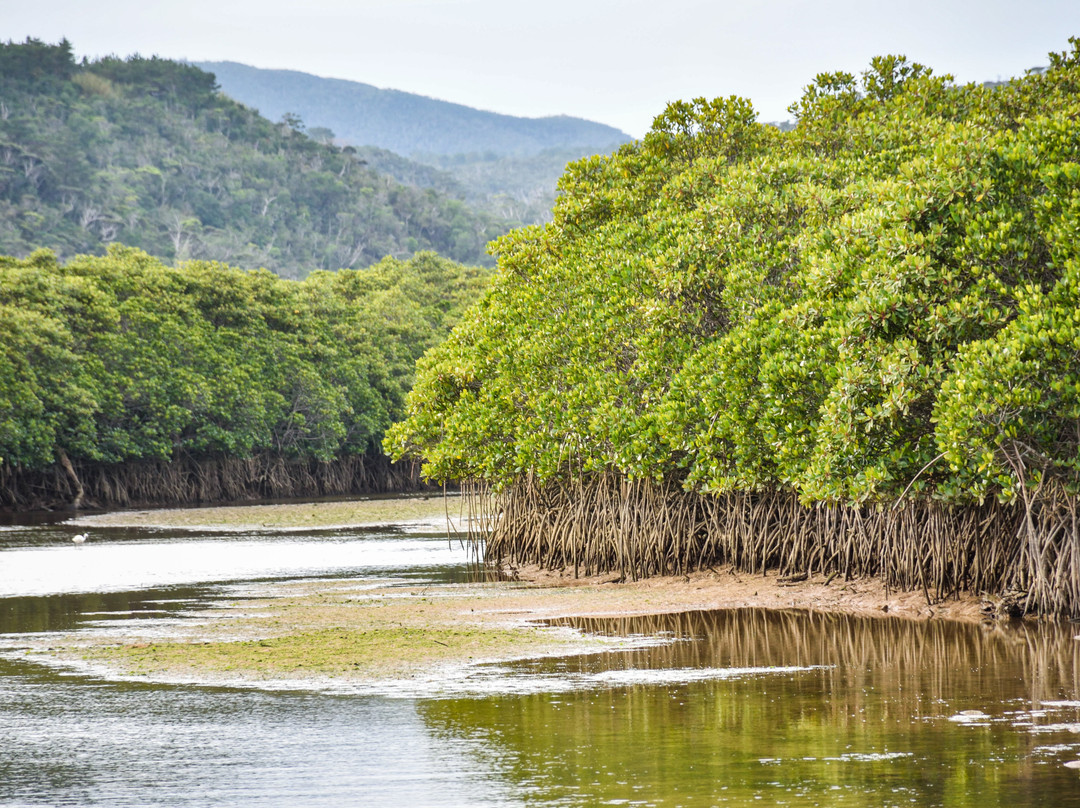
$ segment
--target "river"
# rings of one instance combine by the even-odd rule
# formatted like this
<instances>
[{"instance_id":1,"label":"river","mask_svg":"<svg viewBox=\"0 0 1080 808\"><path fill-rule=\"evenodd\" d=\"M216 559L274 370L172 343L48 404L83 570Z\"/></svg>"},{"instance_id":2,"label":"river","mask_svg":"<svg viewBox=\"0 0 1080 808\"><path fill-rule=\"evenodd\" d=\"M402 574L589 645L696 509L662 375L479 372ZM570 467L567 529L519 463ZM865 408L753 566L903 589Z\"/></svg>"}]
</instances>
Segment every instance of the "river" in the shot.
<instances>
[{"instance_id":1,"label":"river","mask_svg":"<svg viewBox=\"0 0 1080 808\"><path fill-rule=\"evenodd\" d=\"M101 529L83 546L72 545L75 526L56 524L0 528L0 806L577 806L616 805L967 806L1080 805L1080 773L1064 764L1080 759L1079 627L1064 623L998 627L784 610L745 609L645 617L564 621L583 632L654 639L631 648L492 666L483 692L339 693L314 686L277 690L121 680L26 660L23 648L51 632L115 630L130 620L165 635L221 601L281 581L361 578L446 586L475 574L467 553L438 533L398 528L227 532L133 528Z\"/></svg>"}]
</instances>

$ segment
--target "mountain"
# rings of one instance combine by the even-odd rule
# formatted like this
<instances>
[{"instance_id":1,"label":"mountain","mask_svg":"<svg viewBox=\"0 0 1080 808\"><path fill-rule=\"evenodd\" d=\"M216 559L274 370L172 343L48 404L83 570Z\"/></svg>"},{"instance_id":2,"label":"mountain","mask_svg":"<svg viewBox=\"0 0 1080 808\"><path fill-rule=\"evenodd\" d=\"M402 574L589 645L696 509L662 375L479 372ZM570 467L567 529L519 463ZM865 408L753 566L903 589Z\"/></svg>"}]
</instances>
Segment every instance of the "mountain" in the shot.
<instances>
[{"instance_id":1,"label":"mountain","mask_svg":"<svg viewBox=\"0 0 1080 808\"><path fill-rule=\"evenodd\" d=\"M493 216L526 224L537 224L551 221L556 195L556 185L569 163L594 152L586 149L549 149L532 155L518 156L500 156L492 154L428 155L424 159L428 162L418 162L374 146L359 146L356 153L370 167L404 184L420 188L434 188L461 199L476 209L484 211Z\"/></svg>"},{"instance_id":2,"label":"mountain","mask_svg":"<svg viewBox=\"0 0 1080 808\"><path fill-rule=\"evenodd\" d=\"M292 112L309 124L331 129L341 141L358 146L377 146L404 156L488 153L499 156L525 156L551 149L583 149L590 153L606 151L632 138L614 127L568 116L528 118L499 114L397 90L383 89L358 82L320 77L296 71L261 69L229 61L192 63L216 76L223 92L275 121Z\"/></svg>"},{"instance_id":3,"label":"mountain","mask_svg":"<svg viewBox=\"0 0 1080 808\"><path fill-rule=\"evenodd\" d=\"M556 185L568 162L590 155L609 152L632 138L614 127L572 117L525 118L499 114L405 92L381 89L358 82L325 78L294 71L262 69L227 61L194 63L202 69L213 72L225 93L272 119L306 123L308 133L322 140L355 146L369 166L409 186L441 190L496 218L507 218L526 225L550 221L556 195Z\"/></svg>"},{"instance_id":4,"label":"mountain","mask_svg":"<svg viewBox=\"0 0 1080 808\"><path fill-rule=\"evenodd\" d=\"M275 123L219 92L213 75L191 65L158 58L108 58L75 63L68 41L55 46L31 39L22 44L0 43L0 253L24 257L40 246L53 249L62 259L81 253L102 254L111 242L123 242L166 260L209 259L246 267L266 267L285 277L303 277L313 270L367 266L388 255L403 259L420 250L434 250L459 262L491 264L485 244L517 223L469 207L453 187L411 187L374 170L352 147L341 147L309 137L295 118Z\"/></svg>"}]
</instances>

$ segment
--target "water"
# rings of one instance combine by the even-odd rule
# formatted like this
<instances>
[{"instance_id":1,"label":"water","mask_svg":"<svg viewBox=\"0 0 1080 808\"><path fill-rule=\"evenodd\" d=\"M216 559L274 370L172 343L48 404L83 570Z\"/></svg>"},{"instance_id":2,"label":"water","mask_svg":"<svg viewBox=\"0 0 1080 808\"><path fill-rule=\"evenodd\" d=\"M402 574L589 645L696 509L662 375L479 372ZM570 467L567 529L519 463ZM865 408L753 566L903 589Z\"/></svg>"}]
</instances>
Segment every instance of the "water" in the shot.
<instances>
[{"instance_id":1,"label":"water","mask_svg":"<svg viewBox=\"0 0 1080 808\"><path fill-rule=\"evenodd\" d=\"M1080 628L1066 624L998 628L784 611L741 610L567 623L587 632L659 638L634 649L485 667L472 694L399 698L107 681L27 663L13 650L27 633L76 629L93 632L105 620L140 620L155 625L185 619L257 582L354 576L443 583L468 579L470 559L440 536L390 530L207 534L190 531L114 530L82 547L71 546L68 525L7 529L0 533L0 646L10 650L0 657L0 806L120 806L577 806L612 805L975 806L1080 805L1080 774L1062 764L1080 758Z\"/></svg>"}]
</instances>

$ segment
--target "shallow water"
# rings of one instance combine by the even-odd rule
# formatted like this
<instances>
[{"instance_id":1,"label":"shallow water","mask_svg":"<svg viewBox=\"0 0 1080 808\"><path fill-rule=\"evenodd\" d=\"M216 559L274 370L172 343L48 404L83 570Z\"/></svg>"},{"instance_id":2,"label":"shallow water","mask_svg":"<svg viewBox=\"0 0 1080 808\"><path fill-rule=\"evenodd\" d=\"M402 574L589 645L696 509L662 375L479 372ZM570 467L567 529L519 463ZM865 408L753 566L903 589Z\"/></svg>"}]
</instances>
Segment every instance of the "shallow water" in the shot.
<instances>
[{"instance_id":1,"label":"shallow water","mask_svg":"<svg viewBox=\"0 0 1080 808\"><path fill-rule=\"evenodd\" d=\"M104 622L134 619L168 627L257 581L356 576L439 583L468 579L469 558L445 537L387 530L225 534L135 529L97 533L86 546L72 546L70 526L54 525L4 530L0 536L0 660L0 805L210 806L240 804L280 806L745 805L930 806L1080 805L1080 775L1062 764L1080 758L1080 646L1070 625L1021 626L1009 630L787 611L743 610L566 623L584 631L651 638L633 650L484 667L469 677L470 685L407 698L111 682L26 663L15 649L28 631L95 630Z\"/></svg>"}]
</instances>

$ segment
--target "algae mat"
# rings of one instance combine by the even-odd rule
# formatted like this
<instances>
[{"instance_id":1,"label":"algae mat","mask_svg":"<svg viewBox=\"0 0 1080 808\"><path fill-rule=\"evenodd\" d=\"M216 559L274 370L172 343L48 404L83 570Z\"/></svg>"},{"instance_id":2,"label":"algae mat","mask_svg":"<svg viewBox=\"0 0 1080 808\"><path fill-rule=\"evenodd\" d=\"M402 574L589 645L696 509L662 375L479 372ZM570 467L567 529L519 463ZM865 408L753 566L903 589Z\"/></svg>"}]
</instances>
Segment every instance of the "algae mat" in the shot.
<instances>
[{"instance_id":1,"label":"algae mat","mask_svg":"<svg viewBox=\"0 0 1080 808\"><path fill-rule=\"evenodd\" d=\"M460 496L436 494L427 496L371 498L332 501L121 511L80 517L71 521L76 525L90 527L144 527L210 529L303 529L363 527L412 523L416 522L445 524L448 516L452 526L465 521Z\"/></svg>"}]
</instances>

